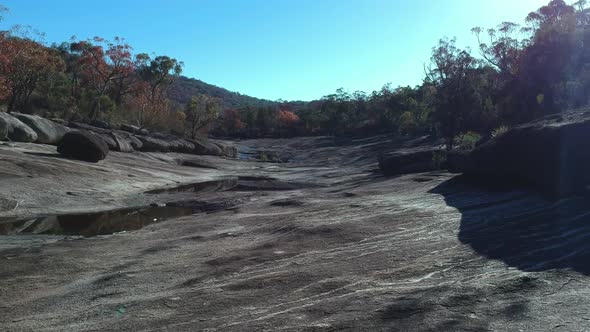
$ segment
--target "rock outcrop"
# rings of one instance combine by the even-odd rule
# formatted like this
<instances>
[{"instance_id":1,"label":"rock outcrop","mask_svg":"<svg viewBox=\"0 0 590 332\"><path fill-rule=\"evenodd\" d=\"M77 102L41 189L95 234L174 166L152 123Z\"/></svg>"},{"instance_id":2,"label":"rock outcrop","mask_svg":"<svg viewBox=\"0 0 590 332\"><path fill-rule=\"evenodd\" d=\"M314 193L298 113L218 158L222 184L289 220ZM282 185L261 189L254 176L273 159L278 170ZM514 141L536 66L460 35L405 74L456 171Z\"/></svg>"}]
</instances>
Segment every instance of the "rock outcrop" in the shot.
<instances>
[{"instance_id":1,"label":"rock outcrop","mask_svg":"<svg viewBox=\"0 0 590 332\"><path fill-rule=\"evenodd\" d=\"M111 124L100 121L95 121L90 124L72 121L68 122L60 119L49 120L35 115L17 114L13 116L6 113L0 113L0 140L10 140L20 142L35 142L56 145L60 143L65 134L73 130L83 131L89 133L103 141L110 151L131 152L137 151L148 152L172 152L201 155L224 156L232 158L237 158L237 149L233 146L217 142L213 142L206 139L185 139L174 135L156 132L150 133L146 130L130 125L121 125L119 130L113 129Z\"/></svg>"},{"instance_id":2,"label":"rock outcrop","mask_svg":"<svg viewBox=\"0 0 590 332\"><path fill-rule=\"evenodd\" d=\"M96 134L85 131L72 131L65 134L58 146L58 152L67 157L84 161L93 162L97 162L106 158L109 150L105 142Z\"/></svg>"},{"instance_id":3,"label":"rock outcrop","mask_svg":"<svg viewBox=\"0 0 590 332\"><path fill-rule=\"evenodd\" d=\"M449 172L454 173L462 173L471 167L468 165L470 161L470 151L462 150L454 150L449 152L447 156L447 168Z\"/></svg>"},{"instance_id":4,"label":"rock outcrop","mask_svg":"<svg viewBox=\"0 0 590 332\"><path fill-rule=\"evenodd\" d=\"M120 130L133 134L137 134L140 132L140 128L136 126L124 124L123 123L120 127Z\"/></svg>"},{"instance_id":5,"label":"rock outcrop","mask_svg":"<svg viewBox=\"0 0 590 332\"><path fill-rule=\"evenodd\" d=\"M445 167L444 158L442 158L444 151L440 146L428 146L426 147L419 147L411 149L407 149L400 152L396 152L386 155L379 155L379 166L384 175L388 176L413 173L425 172L437 170Z\"/></svg>"},{"instance_id":6,"label":"rock outcrop","mask_svg":"<svg viewBox=\"0 0 590 332\"><path fill-rule=\"evenodd\" d=\"M60 124L50 120L35 115L21 114L14 114L14 116L29 127L34 130L37 135L36 143L46 144L50 144L54 145L60 142L63 137L70 129Z\"/></svg>"},{"instance_id":7,"label":"rock outcrop","mask_svg":"<svg viewBox=\"0 0 590 332\"><path fill-rule=\"evenodd\" d=\"M238 157L238 151L236 147L232 145L229 145L217 142L212 142L216 145L221 149L222 153L223 156L234 159Z\"/></svg>"},{"instance_id":8,"label":"rock outcrop","mask_svg":"<svg viewBox=\"0 0 590 332\"><path fill-rule=\"evenodd\" d=\"M116 145L115 151L126 152L133 152L134 150L132 143L129 139L120 133L114 131L110 134L112 138L115 141Z\"/></svg>"},{"instance_id":9,"label":"rock outcrop","mask_svg":"<svg viewBox=\"0 0 590 332\"><path fill-rule=\"evenodd\" d=\"M4 112L0 112L0 138L2 137L2 133L6 131L5 139L18 142L35 142L38 137L36 132L24 123L15 117L9 114Z\"/></svg>"},{"instance_id":10,"label":"rock outcrop","mask_svg":"<svg viewBox=\"0 0 590 332\"><path fill-rule=\"evenodd\" d=\"M450 169L477 178L505 181L524 184L530 186L548 194L559 197L586 190L590 184L590 111L579 111L554 115L514 128L503 134L481 145L467 155L453 154L449 159Z\"/></svg>"},{"instance_id":11,"label":"rock outcrop","mask_svg":"<svg viewBox=\"0 0 590 332\"><path fill-rule=\"evenodd\" d=\"M193 143L195 147L195 148L193 153L196 154L201 155L205 155L220 156L223 154L222 150L219 146L212 142L204 140L195 139L189 141Z\"/></svg>"},{"instance_id":12,"label":"rock outcrop","mask_svg":"<svg viewBox=\"0 0 590 332\"><path fill-rule=\"evenodd\" d=\"M147 136L137 136L137 137L142 144L140 151L145 152L170 152L170 146L166 141L159 139Z\"/></svg>"},{"instance_id":13,"label":"rock outcrop","mask_svg":"<svg viewBox=\"0 0 590 332\"><path fill-rule=\"evenodd\" d=\"M109 132L92 132L101 138L107 145L110 151L119 151L119 147L117 142L112 135L112 132L108 131Z\"/></svg>"},{"instance_id":14,"label":"rock outcrop","mask_svg":"<svg viewBox=\"0 0 590 332\"><path fill-rule=\"evenodd\" d=\"M99 120L94 120L90 122L90 126L91 124L92 126L104 129L111 129L113 128L111 124L105 121Z\"/></svg>"},{"instance_id":15,"label":"rock outcrop","mask_svg":"<svg viewBox=\"0 0 590 332\"><path fill-rule=\"evenodd\" d=\"M118 133L126 137L130 144L133 149L137 151L140 151L143 146L143 144L136 136L126 133L128 134L122 133Z\"/></svg>"},{"instance_id":16,"label":"rock outcrop","mask_svg":"<svg viewBox=\"0 0 590 332\"><path fill-rule=\"evenodd\" d=\"M4 141L8 139L8 126L4 125L6 124L0 120L0 141Z\"/></svg>"}]
</instances>

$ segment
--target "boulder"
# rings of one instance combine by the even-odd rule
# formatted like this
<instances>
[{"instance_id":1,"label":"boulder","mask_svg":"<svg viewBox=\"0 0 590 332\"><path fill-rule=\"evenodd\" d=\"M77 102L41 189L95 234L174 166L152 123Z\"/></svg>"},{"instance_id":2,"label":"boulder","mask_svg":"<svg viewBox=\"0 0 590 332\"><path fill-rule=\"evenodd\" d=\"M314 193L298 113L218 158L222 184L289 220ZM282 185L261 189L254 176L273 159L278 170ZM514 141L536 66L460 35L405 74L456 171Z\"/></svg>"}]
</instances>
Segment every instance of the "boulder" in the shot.
<instances>
[{"instance_id":1,"label":"boulder","mask_svg":"<svg viewBox=\"0 0 590 332\"><path fill-rule=\"evenodd\" d=\"M136 126L124 124L123 123L120 127L120 130L130 133L134 134L138 134L140 130L140 128Z\"/></svg>"},{"instance_id":2,"label":"boulder","mask_svg":"<svg viewBox=\"0 0 590 332\"><path fill-rule=\"evenodd\" d=\"M127 138L129 141L133 149L137 151L142 150L140 149L144 146L143 145L142 141L137 138L136 136L132 135L128 135Z\"/></svg>"},{"instance_id":3,"label":"boulder","mask_svg":"<svg viewBox=\"0 0 590 332\"><path fill-rule=\"evenodd\" d=\"M119 151L118 149L118 145L117 143L113 137L110 132L91 132L101 138L107 145L110 150L115 151Z\"/></svg>"},{"instance_id":4,"label":"boulder","mask_svg":"<svg viewBox=\"0 0 590 332\"><path fill-rule=\"evenodd\" d=\"M178 146L178 150L176 152L191 154L195 149L195 145L191 141L184 139L180 139L175 141Z\"/></svg>"},{"instance_id":5,"label":"boulder","mask_svg":"<svg viewBox=\"0 0 590 332\"><path fill-rule=\"evenodd\" d=\"M438 146L430 146L426 147L409 148L386 155L380 155L378 160L381 171L387 176L403 174L426 172L438 170L445 167L444 158L439 157L444 155L444 150Z\"/></svg>"},{"instance_id":6,"label":"boulder","mask_svg":"<svg viewBox=\"0 0 590 332\"><path fill-rule=\"evenodd\" d=\"M93 162L97 162L106 158L109 150L107 145L99 136L89 132L83 131L72 131L65 134L59 143L57 149L59 153L67 157L84 161Z\"/></svg>"},{"instance_id":7,"label":"boulder","mask_svg":"<svg viewBox=\"0 0 590 332\"><path fill-rule=\"evenodd\" d=\"M236 146L226 145L224 149L224 152L225 156L233 159L237 159L238 157L239 152L237 147Z\"/></svg>"},{"instance_id":8,"label":"boulder","mask_svg":"<svg viewBox=\"0 0 590 332\"><path fill-rule=\"evenodd\" d=\"M109 123L105 121L99 120L94 120L89 123L92 126L103 129L112 129L112 125Z\"/></svg>"},{"instance_id":9,"label":"boulder","mask_svg":"<svg viewBox=\"0 0 590 332\"><path fill-rule=\"evenodd\" d=\"M8 128L2 120L0 120L0 141L4 141L8 140Z\"/></svg>"},{"instance_id":10,"label":"boulder","mask_svg":"<svg viewBox=\"0 0 590 332\"><path fill-rule=\"evenodd\" d=\"M209 141L203 140L198 140L194 139L196 140L187 140L192 143L195 147L192 153L194 154L201 155L206 155L221 156L223 153L220 147L213 143Z\"/></svg>"},{"instance_id":11,"label":"boulder","mask_svg":"<svg viewBox=\"0 0 590 332\"><path fill-rule=\"evenodd\" d=\"M18 119L13 116L9 114L4 112L0 112L0 138L2 132L6 132L6 138L12 141L21 142L35 142L38 137L36 132L28 126Z\"/></svg>"},{"instance_id":12,"label":"boulder","mask_svg":"<svg viewBox=\"0 0 590 332\"><path fill-rule=\"evenodd\" d=\"M61 125L66 126L68 125L68 121L60 118L51 118L50 120Z\"/></svg>"},{"instance_id":13,"label":"boulder","mask_svg":"<svg viewBox=\"0 0 590 332\"><path fill-rule=\"evenodd\" d=\"M70 121L67 125L71 128L90 132L94 134L99 137L106 143L110 150L119 151L118 145L116 141L111 134L112 130L101 128L83 123Z\"/></svg>"},{"instance_id":14,"label":"boulder","mask_svg":"<svg viewBox=\"0 0 590 332\"><path fill-rule=\"evenodd\" d=\"M169 151L172 152L185 153L189 154L194 153L195 148L195 144L190 140L185 139L169 133L153 132L150 136L151 138L163 141L167 143L169 147Z\"/></svg>"},{"instance_id":15,"label":"boulder","mask_svg":"<svg viewBox=\"0 0 590 332\"><path fill-rule=\"evenodd\" d=\"M182 152L183 148L183 144L181 140L177 139L175 140L162 140L167 142L169 146L169 151L172 152Z\"/></svg>"},{"instance_id":16,"label":"boulder","mask_svg":"<svg viewBox=\"0 0 590 332\"><path fill-rule=\"evenodd\" d=\"M37 135L36 143L49 144L55 144L59 143L65 134L70 131L70 129L62 125L55 122L38 116L25 114L14 114L15 117L21 121L34 130Z\"/></svg>"},{"instance_id":17,"label":"boulder","mask_svg":"<svg viewBox=\"0 0 590 332\"><path fill-rule=\"evenodd\" d=\"M84 130L88 131L99 132L109 132L108 130L90 125L84 123L71 121L68 123L68 127L76 129Z\"/></svg>"},{"instance_id":18,"label":"boulder","mask_svg":"<svg viewBox=\"0 0 590 332\"><path fill-rule=\"evenodd\" d=\"M152 137L157 139L166 140L173 140L177 138L177 137L171 134L159 132L153 132L149 135Z\"/></svg>"},{"instance_id":19,"label":"boulder","mask_svg":"<svg viewBox=\"0 0 590 332\"><path fill-rule=\"evenodd\" d=\"M222 151L222 155L226 157L235 159L238 155L238 151L236 147L232 145L225 144L217 142L213 143L218 146Z\"/></svg>"},{"instance_id":20,"label":"boulder","mask_svg":"<svg viewBox=\"0 0 590 332\"><path fill-rule=\"evenodd\" d=\"M492 139L476 148L469 154L451 161L454 171L462 172L468 176L496 181L503 181L513 184L517 183L527 185L555 197L560 197L586 190L590 185L590 111L579 111L550 116L512 129L501 135Z\"/></svg>"},{"instance_id":21,"label":"boulder","mask_svg":"<svg viewBox=\"0 0 590 332\"><path fill-rule=\"evenodd\" d=\"M147 152L169 152L170 150L170 146L168 142L158 139L147 136L137 136L137 138L141 141L142 145L140 151Z\"/></svg>"},{"instance_id":22,"label":"boulder","mask_svg":"<svg viewBox=\"0 0 590 332\"><path fill-rule=\"evenodd\" d=\"M113 132L110 134L114 141L115 141L116 145L115 151L126 152L133 152L134 148L132 147L131 143L126 137L121 134L117 132Z\"/></svg>"},{"instance_id":23,"label":"boulder","mask_svg":"<svg viewBox=\"0 0 590 332\"><path fill-rule=\"evenodd\" d=\"M146 136L150 134L148 130L143 128L139 130L139 134Z\"/></svg>"},{"instance_id":24,"label":"boulder","mask_svg":"<svg viewBox=\"0 0 590 332\"><path fill-rule=\"evenodd\" d=\"M138 151L142 148L143 144L136 136L124 131L116 131L115 133L119 136L126 140L131 147L134 151ZM132 151L127 151L130 152Z\"/></svg>"}]
</instances>

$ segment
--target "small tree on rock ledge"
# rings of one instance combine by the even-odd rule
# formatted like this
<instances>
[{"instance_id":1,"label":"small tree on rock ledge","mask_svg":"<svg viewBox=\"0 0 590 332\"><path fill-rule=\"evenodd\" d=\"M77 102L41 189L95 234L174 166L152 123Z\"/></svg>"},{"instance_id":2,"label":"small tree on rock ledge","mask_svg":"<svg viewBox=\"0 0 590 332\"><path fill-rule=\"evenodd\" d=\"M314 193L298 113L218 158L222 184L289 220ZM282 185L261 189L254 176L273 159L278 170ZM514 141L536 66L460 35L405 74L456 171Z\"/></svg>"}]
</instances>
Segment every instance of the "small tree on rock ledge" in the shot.
<instances>
[{"instance_id":1,"label":"small tree on rock ledge","mask_svg":"<svg viewBox=\"0 0 590 332\"><path fill-rule=\"evenodd\" d=\"M198 136L199 131L211 124L219 115L219 101L215 98L201 94L193 97L185 106L186 122L189 136L194 139Z\"/></svg>"}]
</instances>

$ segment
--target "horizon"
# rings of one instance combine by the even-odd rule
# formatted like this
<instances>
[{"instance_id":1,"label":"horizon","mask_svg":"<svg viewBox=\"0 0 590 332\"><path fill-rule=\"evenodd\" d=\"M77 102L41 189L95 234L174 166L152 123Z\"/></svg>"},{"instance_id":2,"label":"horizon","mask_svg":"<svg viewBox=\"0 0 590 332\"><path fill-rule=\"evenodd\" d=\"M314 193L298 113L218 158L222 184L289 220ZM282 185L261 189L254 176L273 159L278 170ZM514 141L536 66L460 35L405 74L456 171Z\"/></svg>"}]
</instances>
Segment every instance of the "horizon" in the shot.
<instances>
[{"instance_id":1,"label":"horizon","mask_svg":"<svg viewBox=\"0 0 590 332\"><path fill-rule=\"evenodd\" d=\"M506 0L475 4L465 0L453 0L443 4L425 0L407 3L378 0L362 1L325 1L319 4L307 0L294 3L268 3L258 0L247 4L232 0L191 3L185 0L166 4L152 0L149 6L139 7L131 2L104 1L100 3L80 5L71 0L38 3L32 0L6 0L2 2L9 10L2 25L3 29L19 24L28 25L44 33L48 44L66 41L73 35L82 40L96 36L112 39L116 36L122 37L133 46L135 53L152 53L169 55L185 63L183 75L241 94L268 100L307 101L317 100L341 87L350 92L359 90L370 93L389 83L395 86L416 86L423 80L422 64L428 62L431 49L441 37L457 37L457 46L471 47L474 55L478 55L476 39L469 30L477 25L487 29L504 21L523 22L527 14L545 4L547 0L532 0L515 3ZM175 15L161 16L170 8L177 11Z\"/></svg>"}]
</instances>

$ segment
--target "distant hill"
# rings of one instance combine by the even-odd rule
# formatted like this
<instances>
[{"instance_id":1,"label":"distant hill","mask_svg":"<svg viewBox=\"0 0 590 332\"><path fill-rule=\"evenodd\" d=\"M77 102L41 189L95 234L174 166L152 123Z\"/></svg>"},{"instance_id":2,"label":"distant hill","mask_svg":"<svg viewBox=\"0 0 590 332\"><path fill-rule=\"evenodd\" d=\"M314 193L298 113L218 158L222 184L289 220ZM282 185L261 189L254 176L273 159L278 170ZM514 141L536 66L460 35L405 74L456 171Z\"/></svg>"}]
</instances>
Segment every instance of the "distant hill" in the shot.
<instances>
[{"instance_id":1,"label":"distant hill","mask_svg":"<svg viewBox=\"0 0 590 332\"><path fill-rule=\"evenodd\" d=\"M277 105L277 102L253 97L230 91L226 89L209 84L199 80L180 76L173 84L170 89L168 94L170 99L177 104L183 105L190 100L191 97L198 94L204 94L222 99L223 108L240 108L248 106L256 107L263 106L273 106Z\"/></svg>"}]
</instances>

